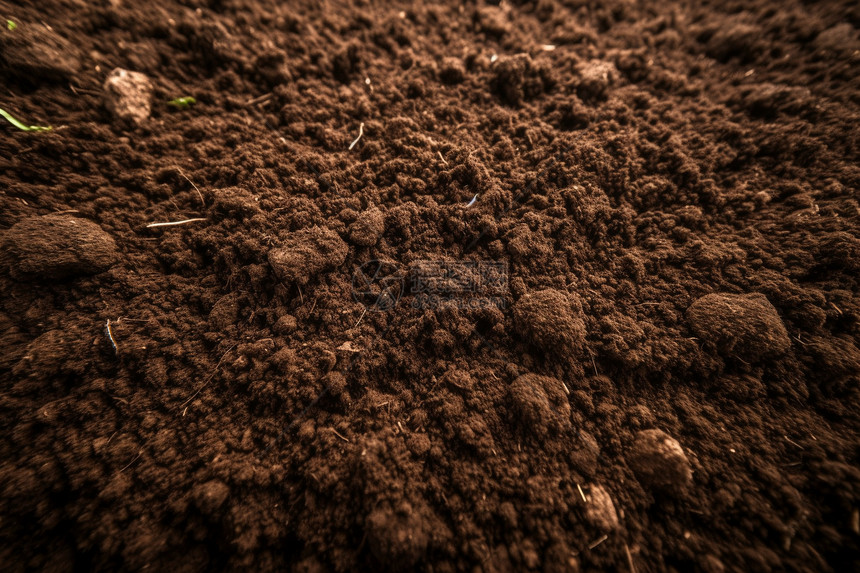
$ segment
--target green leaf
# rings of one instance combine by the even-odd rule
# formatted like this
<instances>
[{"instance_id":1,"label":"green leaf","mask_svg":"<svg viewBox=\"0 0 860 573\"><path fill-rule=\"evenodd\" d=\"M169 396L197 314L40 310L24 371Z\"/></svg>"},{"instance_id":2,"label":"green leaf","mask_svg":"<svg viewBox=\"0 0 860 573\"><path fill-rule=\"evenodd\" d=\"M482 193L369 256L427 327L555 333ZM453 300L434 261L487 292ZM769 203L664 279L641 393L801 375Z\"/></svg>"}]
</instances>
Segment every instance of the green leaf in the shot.
<instances>
[{"instance_id":1,"label":"green leaf","mask_svg":"<svg viewBox=\"0 0 860 573\"><path fill-rule=\"evenodd\" d=\"M22 123L4 110L0 108L0 115L9 121L13 125L19 129L25 131L49 131L53 128L49 126L46 127L40 126L28 126Z\"/></svg>"},{"instance_id":2,"label":"green leaf","mask_svg":"<svg viewBox=\"0 0 860 573\"><path fill-rule=\"evenodd\" d=\"M184 97L177 98L168 102L168 104L173 106L179 109L188 109L191 105L196 104L196 98L188 96Z\"/></svg>"},{"instance_id":3,"label":"green leaf","mask_svg":"<svg viewBox=\"0 0 860 573\"><path fill-rule=\"evenodd\" d=\"M17 28L17 24L16 23L12 21L7 19L6 22L6 26L9 31L13 31Z\"/></svg>"}]
</instances>

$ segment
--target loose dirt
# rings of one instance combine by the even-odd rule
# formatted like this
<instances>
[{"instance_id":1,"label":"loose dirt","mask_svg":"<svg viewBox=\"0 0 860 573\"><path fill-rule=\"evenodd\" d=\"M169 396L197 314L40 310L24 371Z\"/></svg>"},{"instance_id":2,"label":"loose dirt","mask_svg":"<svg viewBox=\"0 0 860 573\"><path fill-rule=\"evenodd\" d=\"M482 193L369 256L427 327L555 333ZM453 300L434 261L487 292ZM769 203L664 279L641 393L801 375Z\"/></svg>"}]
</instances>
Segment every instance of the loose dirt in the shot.
<instances>
[{"instance_id":1,"label":"loose dirt","mask_svg":"<svg viewBox=\"0 0 860 573\"><path fill-rule=\"evenodd\" d=\"M751 2L562 1L408 4L250 0L39 2L0 2L7 26L0 30L0 106L27 125L53 126L51 131L23 132L4 122L0 133L0 562L10 571L143 570L708 571L844 571L860 569L860 160L860 9L855 2ZM444 269L435 294L472 286L440 303L416 277ZM497 297L484 305L472 287L485 279Z\"/></svg>"}]
</instances>

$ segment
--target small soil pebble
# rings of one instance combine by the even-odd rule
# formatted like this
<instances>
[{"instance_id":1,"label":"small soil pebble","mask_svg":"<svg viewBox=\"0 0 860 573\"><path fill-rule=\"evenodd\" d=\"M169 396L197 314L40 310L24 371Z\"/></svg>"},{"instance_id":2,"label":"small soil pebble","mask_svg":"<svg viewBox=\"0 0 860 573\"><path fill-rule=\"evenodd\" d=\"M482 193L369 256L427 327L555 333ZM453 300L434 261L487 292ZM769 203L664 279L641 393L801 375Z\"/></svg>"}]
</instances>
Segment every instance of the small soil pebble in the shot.
<instances>
[{"instance_id":1,"label":"small soil pebble","mask_svg":"<svg viewBox=\"0 0 860 573\"><path fill-rule=\"evenodd\" d=\"M579 71L579 77L576 86L577 93L583 100L596 100L605 98L609 88L614 82L617 76L617 70L612 62L606 62L598 60L592 60L580 66Z\"/></svg>"},{"instance_id":2,"label":"small soil pebble","mask_svg":"<svg viewBox=\"0 0 860 573\"><path fill-rule=\"evenodd\" d=\"M563 292L551 288L523 295L516 304L513 310L514 321L517 329L524 338L535 346L547 352L560 352L566 354L574 353L581 348L585 337L585 330L581 305L578 300Z\"/></svg>"},{"instance_id":3,"label":"small soil pebble","mask_svg":"<svg viewBox=\"0 0 860 573\"><path fill-rule=\"evenodd\" d=\"M706 51L708 55L722 61L726 61L734 57L740 58L743 62L753 57L762 50L762 30L756 26L744 22L738 19L733 19L727 21L714 32L706 46Z\"/></svg>"},{"instance_id":4,"label":"small soil pebble","mask_svg":"<svg viewBox=\"0 0 860 573\"><path fill-rule=\"evenodd\" d=\"M292 315L288 314L284 314L278 318L274 326L274 331L279 334L288 334L296 330L298 323L296 318Z\"/></svg>"},{"instance_id":5,"label":"small soil pebble","mask_svg":"<svg viewBox=\"0 0 860 573\"><path fill-rule=\"evenodd\" d=\"M212 480L207 482L197 485L192 492L192 497L196 505L201 512L208 515L214 514L222 506L229 496L230 491L228 486L219 480Z\"/></svg>"},{"instance_id":6,"label":"small soil pebble","mask_svg":"<svg viewBox=\"0 0 860 573\"><path fill-rule=\"evenodd\" d=\"M35 78L62 82L77 73L81 66L77 51L67 40L45 25L19 22L11 31L8 25L0 27L0 57L3 63L2 70L4 75L11 75L32 83Z\"/></svg>"},{"instance_id":7,"label":"small soil pebble","mask_svg":"<svg viewBox=\"0 0 860 573\"><path fill-rule=\"evenodd\" d=\"M587 490L587 501L585 515L586 519L597 529L604 534L615 530L619 527L619 519L614 504L610 495L602 485L591 485Z\"/></svg>"},{"instance_id":8,"label":"small soil pebble","mask_svg":"<svg viewBox=\"0 0 860 573\"><path fill-rule=\"evenodd\" d=\"M649 429L637 433L630 453L627 459L629 465L639 481L644 487L653 491L662 491L667 492L678 491L691 483L692 479L692 470L689 462L679 442L660 429Z\"/></svg>"},{"instance_id":9,"label":"small soil pebble","mask_svg":"<svg viewBox=\"0 0 860 573\"><path fill-rule=\"evenodd\" d=\"M536 64L528 54L518 54L514 56L500 57L494 66L494 74L492 82L492 86L506 104L515 106L526 100L532 99L547 90L552 84L551 70L543 65Z\"/></svg>"},{"instance_id":10,"label":"small soil pebble","mask_svg":"<svg viewBox=\"0 0 860 573\"><path fill-rule=\"evenodd\" d=\"M344 261L348 252L348 247L338 234L327 228L316 226L291 233L282 241L282 246L269 252L268 259L279 279L286 283L305 284L313 277L325 270L340 266Z\"/></svg>"},{"instance_id":11,"label":"small soil pebble","mask_svg":"<svg viewBox=\"0 0 860 573\"><path fill-rule=\"evenodd\" d=\"M443 60L439 73L440 78L444 83L451 84L457 84L464 81L466 74L465 67L461 59L448 57Z\"/></svg>"},{"instance_id":12,"label":"small soil pebble","mask_svg":"<svg viewBox=\"0 0 860 573\"><path fill-rule=\"evenodd\" d=\"M385 223L383 213L378 209L374 208L364 212L349 227L348 231L350 240L355 244L361 246L372 246L376 244L385 231Z\"/></svg>"},{"instance_id":13,"label":"small soil pebble","mask_svg":"<svg viewBox=\"0 0 860 573\"><path fill-rule=\"evenodd\" d=\"M571 409L561 382L555 378L529 373L519 377L511 384L509 391L514 413L525 431L538 437L542 437L553 431L559 431L570 427L570 417Z\"/></svg>"},{"instance_id":14,"label":"small soil pebble","mask_svg":"<svg viewBox=\"0 0 860 573\"><path fill-rule=\"evenodd\" d=\"M151 99L153 87L151 82L145 74L130 71L120 68L116 68L110 74L105 82L104 87L105 104L108 110L120 121L130 125L140 125L149 117L151 109Z\"/></svg>"},{"instance_id":15,"label":"small soil pebble","mask_svg":"<svg viewBox=\"0 0 860 573\"><path fill-rule=\"evenodd\" d=\"M777 311L764 295L756 293L747 295L727 294L710 294L696 300L687 310L687 317L694 332L704 341L713 344L722 354L746 360L753 360L782 355L788 350L791 344L787 331Z\"/></svg>"},{"instance_id":16,"label":"small soil pebble","mask_svg":"<svg viewBox=\"0 0 860 573\"><path fill-rule=\"evenodd\" d=\"M844 53L849 54L860 49L860 41L857 32L852 24L848 22L842 22L821 32L813 41L813 45L820 50L833 53Z\"/></svg>"},{"instance_id":17,"label":"small soil pebble","mask_svg":"<svg viewBox=\"0 0 860 573\"><path fill-rule=\"evenodd\" d=\"M116 244L112 238L96 224L88 220L62 215L47 215L23 219L8 230L3 241L6 254L3 258L9 263L12 276L19 279L39 278L56 279L95 274L107 270L117 261L118 256Z\"/></svg>"},{"instance_id":18,"label":"small soil pebble","mask_svg":"<svg viewBox=\"0 0 860 573\"><path fill-rule=\"evenodd\" d=\"M396 571L404 571L413 568L425 554L429 541L429 536L421 516L412 509L409 504L404 503L397 510L380 508L373 511L368 517L366 523L367 540L374 557L389 570Z\"/></svg>"}]
</instances>

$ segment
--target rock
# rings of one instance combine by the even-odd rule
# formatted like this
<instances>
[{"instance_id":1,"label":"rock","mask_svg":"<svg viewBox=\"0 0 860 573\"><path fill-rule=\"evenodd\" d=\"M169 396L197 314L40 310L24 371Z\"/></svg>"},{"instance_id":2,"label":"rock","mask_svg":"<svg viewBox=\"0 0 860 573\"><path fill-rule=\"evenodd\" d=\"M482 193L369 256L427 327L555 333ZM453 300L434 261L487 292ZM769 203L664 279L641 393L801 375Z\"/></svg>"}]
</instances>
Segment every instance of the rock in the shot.
<instances>
[{"instance_id":1,"label":"rock","mask_svg":"<svg viewBox=\"0 0 860 573\"><path fill-rule=\"evenodd\" d=\"M313 277L325 270L333 268L342 264L346 258L348 251L348 247L338 234L328 228L315 226L288 234L282 243L282 247L270 251L268 259L277 277L282 281L289 284L305 284Z\"/></svg>"},{"instance_id":2,"label":"rock","mask_svg":"<svg viewBox=\"0 0 860 573\"><path fill-rule=\"evenodd\" d=\"M548 289L523 295L517 302L513 310L514 323L523 338L535 346L547 352L559 352L563 354L575 354L583 345L585 337L585 328L581 306L578 300L558 290Z\"/></svg>"},{"instance_id":3,"label":"rock","mask_svg":"<svg viewBox=\"0 0 860 573\"><path fill-rule=\"evenodd\" d=\"M723 354L749 361L782 355L790 348L791 344L787 331L778 313L765 296L758 293L745 295L731 294L710 294L700 298L691 304L686 314L693 330L702 340L713 345Z\"/></svg>"},{"instance_id":4,"label":"rock","mask_svg":"<svg viewBox=\"0 0 860 573\"><path fill-rule=\"evenodd\" d=\"M104 84L105 104L108 110L119 120L127 124L136 126L140 125L149 117L151 109L151 99L153 88L152 84L147 76L141 73L130 71L116 67L110 74Z\"/></svg>"},{"instance_id":5,"label":"rock","mask_svg":"<svg viewBox=\"0 0 860 573\"><path fill-rule=\"evenodd\" d=\"M380 508L375 510L367 517L366 524L367 539L371 551L380 564L391 570L400 571L411 570L424 557L429 541L429 537L425 523L417 512L413 510L409 504L404 502L396 511L389 508Z\"/></svg>"},{"instance_id":6,"label":"rock","mask_svg":"<svg viewBox=\"0 0 860 573\"><path fill-rule=\"evenodd\" d=\"M350 240L358 246L374 246L385 232L385 223L383 214L378 208L374 208L361 213L355 222L350 225L348 231Z\"/></svg>"},{"instance_id":7,"label":"rock","mask_svg":"<svg viewBox=\"0 0 860 573\"><path fill-rule=\"evenodd\" d=\"M0 27L0 55L3 61L3 76L11 76L30 81L36 78L54 81L65 81L79 71L81 66L77 49L69 42L45 25L19 22L15 30L8 30L6 26Z\"/></svg>"},{"instance_id":8,"label":"rock","mask_svg":"<svg viewBox=\"0 0 860 573\"><path fill-rule=\"evenodd\" d=\"M561 382L557 378L528 373L516 378L509 388L509 394L513 407L513 411L527 433L533 433L538 437L542 437L551 432L556 432L569 428L571 408Z\"/></svg>"},{"instance_id":9,"label":"rock","mask_svg":"<svg viewBox=\"0 0 860 573\"><path fill-rule=\"evenodd\" d=\"M597 529L602 533L608 533L616 530L619 526L619 519L614 504L610 495L601 485L592 485L587 488L588 493L586 497L587 501L585 513L586 519Z\"/></svg>"},{"instance_id":10,"label":"rock","mask_svg":"<svg viewBox=\"0 0 860 573\"><path fill-rule=\"evenodd\" d=\"M18 279L41 278L46 279L60 279L103 272L112 266L118 259L117 247L113 239L96 224L88 220L62 215L48 215L28 218L17 223L5 233L3 250L7 252L3 262L8 262L12 276Z\"/></svg>"},{"instance_id":11,"label":"rock","mask_svg":"<svg viewBox=\"0 0 860 573\"><path fill-rule=\"evenodd\" d=\"M192 492L192 498L200 511L207 515L212 515L222 506L227 499L230 493L229 487L224 483L218 480L210 480L208 482L195 486Z\"/></svg>"},{"instance_id":12,"label":"rock","mask_svg":"<svg viewBox=\"0 0 860 573\"><path fill-rule=\"evenodd\" d=\"M639 481L644 487L653 491L660 491L669 493L681 491L692 482L692 470L689 462L679 442L658 428L638 432L635 436L635 440L627 459L629 465Z\"/></svg>"}]
</instances>

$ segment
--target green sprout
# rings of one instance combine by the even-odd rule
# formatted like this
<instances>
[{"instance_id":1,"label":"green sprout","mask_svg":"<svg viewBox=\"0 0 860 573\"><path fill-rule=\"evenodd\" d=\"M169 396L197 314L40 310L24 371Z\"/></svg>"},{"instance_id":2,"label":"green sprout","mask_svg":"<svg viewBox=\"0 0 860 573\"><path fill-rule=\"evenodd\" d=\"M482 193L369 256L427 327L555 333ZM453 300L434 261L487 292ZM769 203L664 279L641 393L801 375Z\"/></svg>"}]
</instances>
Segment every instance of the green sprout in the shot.
<instances>
[{"instance_id":1,"label":"green sprout","mask_svg":"<svg viewBox=\"0 0 860 573\"><path fill-rule=\"evenodd\" d=\"M13 31L17 28L17 24L16 23L12 21L7 19L6 22L6 26L9 31Z\"/></svg>"},{"instance_id":2,"label":"green sprout","mask_svg":"<svg viewBox=\"0 0 860 573\"><path fill-rule=\"evenodd\" d=\"M191 105L196 104L196 98L188 96L174 99L167 103L179 109L188 109Z\"/></svg>"},{"instance_id":3,"label":"green sprout","mask_svg":"<svg viewBox=\"0 0 860 573\"><path fill-rule=\"evenodd\" d=\"M9 121L13 125L19 129L25 131L49 131L53 128L49 126L46 127L42 126L28 126L24 124L15 118L3 109L0 109L0 115Z\"/></svg>"}]
</instances>

